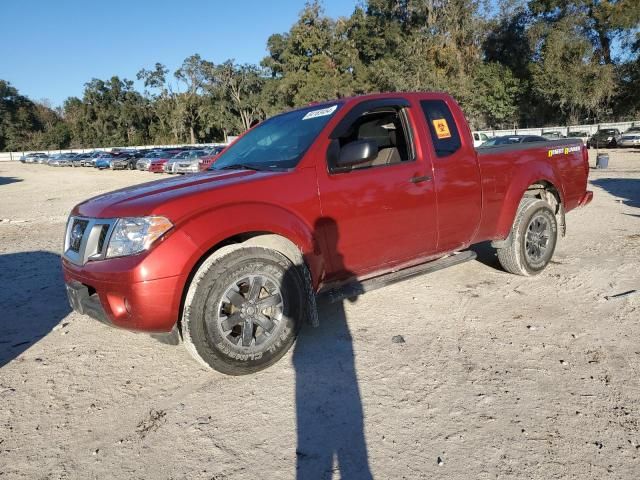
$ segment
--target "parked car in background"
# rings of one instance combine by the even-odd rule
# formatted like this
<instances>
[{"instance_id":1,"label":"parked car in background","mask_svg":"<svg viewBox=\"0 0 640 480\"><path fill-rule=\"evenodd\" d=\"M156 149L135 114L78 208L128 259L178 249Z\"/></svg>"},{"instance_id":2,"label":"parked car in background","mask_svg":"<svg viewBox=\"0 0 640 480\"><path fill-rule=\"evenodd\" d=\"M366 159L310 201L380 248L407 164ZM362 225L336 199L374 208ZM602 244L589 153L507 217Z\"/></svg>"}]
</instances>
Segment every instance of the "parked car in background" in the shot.
<instances>
[{"instance_id":1,"label":"parked car in background","mask_svg":"<svg viewBox=\"0 0 640 480\"><path fill-rule=\"evenodd\" d=\"M623 135L626 134L640 134L640 126L632 126L623 133Z\"/></svg>"},{"instance_id":2,"label":"parked car in background","mask_svg":"<svg viewBox=\"0 0 640 480\"><path fill-rule=\"evenodd\" d=\"M147 152L143 150L125 149L120 149L115 152L112 149L112 153L115 153L119 159L126 159L127 163L127 169L133 170L137 168L137 163L139 159L144 157Z\"/></svg>"},{"instance_id":3,"label":"parked car in background","mask_svg":"<svg viewBox=\"0 0 640 480\"><path fill-rule=\"evenodd\" d=\"M110 152L102 151L97 154L94 158L93 167L100 169L111 168L110 160L116 155Z\"/></svg>"},{"instance_id":4,"label":"parked car in background","mask_svg":"<svg viewBox=\"0 0 640 480\"><path fill-rule=\"evenodd\" d=\"M19 161L22 163L43 163L40 161L47 159L48 155L44 153L40 152L36 152L32 153L26 154L20 157Z\"/></svg>"},{"instance_id":5,"label":"parked car in background","mask_svg":"<svg viewBox=\"0 0 640 480\"><path fill-rule=\"evenodd\" d=\"M199 171L198 169L192 170L192 164L195 160L195 165L197 168L197 160L202 157L207 156L205 150L196 150L190 149L181 152L175 155L164 164L163 169L165 173L180 173L195 172ZM180 166L181 171L177 171Z\"/></svg>"},{"instance_id":6,"label":"parked car in background","mask_svg":"<svg viewBox=\"0 0 640 480\"><path fill-rule=\"evenodd\" d=\"M114 170L126 170L129 164L124 158L120 158L115 155L112 157L100 157L96 158L96 168L99 170L103 170L107 169Z\"/></svg>"},{"instance_id":7,"label":"parked car in background","mask_svg":"<svg viewBox=\"0 0 640 480\"><path fill-rule=\"evenodd\" d=\"M153 173L164 173L164 164L170 160L174 156L182 151L181 149L173 149L171 150L165 150L161 151L160 155L156 158L151 159L148 170Z\"/></svg>"},{"instance_id":8,"label":"parked car in background","mask_svg":"<svg viewBox=\"0 0 640 480\"><path fill-rule=\"evenodd\" d=\"M181 160L185 160L189 154L189 150L184 150L175 154L166 162L162 166L162 171L165 173L170 173L170 174L174 173L174 167L176 163Z\"/></svg>"},{"instance_id":9,"label":"parked car in background","mask_svg":"<svg viewBox=\"0 0 640 480\"><path fill-rule=\"evenodd\" d=\"M204 156L198 159L198 165L200 171L204 171L208 170L210 166L214 163L218 156L223 152L226 147L224 146L217 146L206 149L207 154Z\"/></svg>"},{"instance_id":10,"label":"parked car in background","mask_svg":"<svg viewBox=\"0 0 640 480\"><path fill-rule=\"evenodd\" d=\"M555 131L543 131L541 136L548 140L556 140L565 138L565 137L561 132Z\"/></svg>"},{"instance_id":11,"label":"parked car in background","mask_svg":"<svg viewBox=\"0 0 640 480\"><path fill-rule=\"evenodd\" d=\"M49 166L71 166L71 161L75 156L75 154L67 153L62 153L51 156L47 162Z\"/></svg>"},{"instance_id":12,"label":"parked car in background","mask_svg":"<svg viewBox=\"0 0 640 480\"><path fill-rule=\"evenodd\" d=\"M483 148L502 145L506 145L522 143L528 143L548 141L544 137L532 135L509 135L505 136L495 137L490 139L483 143L479 148Z\"/></svg>"},{"instance_id":13,"label":"parked car in background","mask_svg":"<svg viewBox=\"0 0 640 480\"><path fill-rule=\"evenodd\" d=\"M129 160L126 154L119 153L103 152L103 154L97 157L96 160L95 167L99 169L104 169L123 170L129 168Z\"/></svg>"},{"instance_id":14,"label":"parked car in background","mask_svg":"<svg viewBox=\"0 0 640 480\"><path fill-rule=\"evenodd\" d=\"M81 165L87 167L95 167L96 159L102 154L106 152L100 151L94 151L83 154L84 158L81 162Z\"/></svg>"},{"instance_id":15,"label":"parked car in background","mask_svg":"<svg viewBox=\"0 0 640 480\"><path fill-rule=\"evenodd\" d=\"M163 154L163 152L156 150L152 150L146 152L141 158L137 160L136 165L136 169L143 171L148 171L150 164L153 159L160 158Z\"/></svg>"},{"instance_id":16,"label":"parked car in background","mask_svg":"<svg viewBox=\"0 0 640 480\"><path fill-rule=\"evenodd\" d=\"M71 166L76 167L78 167L83 166L84 162L88 157L88 153L77 153L71 160Z\"/></svg>"},{"instance_id":17,"label":"parked car in background","mask_svg":"<svg viewBox=\"0 0 640 480\"><path fill-rule=\"evenodd\" d=\"M33 157L33 163L43 164L47 164L50 157L48 154L40 154L40 153L36 155L38 156Z\"/></svg>"},{"instance_id":18,"label":"parked car in background","mask_svg":"<svg viewBox=\"0 0 640 480\"><path fill-rule=\"evenodd\" d=\"M587 145L588 148L601 148L605 147L612 148L616 148L618 140L620 136L620 131L616 128L608 128L599 130L588 140Z\"/></svg>"},{"instance_id":19,"label":"parked car in background","mask_svg":"<svg viewBox=\"0 0 640 480\"><path fill-rule=\"evenodd\" d=\"M618 147L625 148L636 147L640 147L640 130L636 132L634 131L630 132L628 131L621 135L617 143Z\"/></svg>"},{"instance_id":20,"label":"parked car in background","mask_svg":"<svg viewBox=\"0 0 640 480\"><path fill-rule=\"evenodd\" d=\"M472 132L474 147L478 147L488 140L489 140L489 136L483 133L476 132Z\"/></svg>"},{"instance_id":21,"label":"parked car in background","mask_svg":"<svg viewBox=\"0 0 640 480\"><path fill-rule=\"evenodd\" d=\"M586 145L589 139L589 133L585 131L579 131L575 132L568 132L567 137L568 138L578 138L584 142L582 143Z\"/></svg>"},{"instance_id":22,"label":"parked car in background","mask_svg":"<svg viewBox=\"0 0 640 480\"><path fill-rule=\"evenodd\" d=\"M208 156L210 154L204 150L194 150L189 152L188 158L180 160L174 163L174 173L184 174L187 173L196 173L200 171L200 160Z\"/></svg>"},{"instance_id":23,"label":"parked car in background","mask_svg":"<svg viewBox=\"0 0 640 480\"><path fill-rule=\"evenodd\" d=\"M74 167L78 167L82 166L82 162L84 161L86 153L77 153L74 157L71 162L71 166Z\"/></svg>"}]
</instances>

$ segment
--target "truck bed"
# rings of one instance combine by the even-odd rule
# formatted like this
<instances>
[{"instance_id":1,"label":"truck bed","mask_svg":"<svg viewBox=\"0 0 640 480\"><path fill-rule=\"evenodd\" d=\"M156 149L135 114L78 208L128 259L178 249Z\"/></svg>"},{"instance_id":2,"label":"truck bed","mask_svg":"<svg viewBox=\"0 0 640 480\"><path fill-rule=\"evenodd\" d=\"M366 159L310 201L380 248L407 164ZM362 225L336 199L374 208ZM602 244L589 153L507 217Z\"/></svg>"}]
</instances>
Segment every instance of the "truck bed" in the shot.
<instances>
[{"instance_id":1,"label":"truck bed","mask_svg":"<svg viewBox=\"0 0 640 480\"><path fill-rule=\"evenodd\" d=\"M588 152L580 139L566 139L497 146L481 147L476 149L482 182L483 201L483 217L476 239L498 239L505 238L511 226L515 212L523 191L530 185L538 183L552 186L558 193L565 211L570 211L578 206L585 192L588 173Z\"/></svg>"}]
</instances>

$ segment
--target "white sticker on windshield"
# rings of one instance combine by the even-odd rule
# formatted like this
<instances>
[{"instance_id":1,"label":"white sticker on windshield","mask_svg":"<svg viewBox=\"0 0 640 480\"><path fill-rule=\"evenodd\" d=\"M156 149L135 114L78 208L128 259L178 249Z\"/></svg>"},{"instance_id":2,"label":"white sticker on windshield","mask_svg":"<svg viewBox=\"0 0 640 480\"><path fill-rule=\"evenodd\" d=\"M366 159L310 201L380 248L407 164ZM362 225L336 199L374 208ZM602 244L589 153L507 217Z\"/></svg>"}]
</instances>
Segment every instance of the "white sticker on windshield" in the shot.
<instances>
[{"instance_id":1,"label":"white sticker on windshield","mask_svg":"<svg viewBox=\"0 0 640 480\"><path fill-rule=\"evenodd\" d=\"M322 109L311 111L306 114L303 118L302 120L306 120L323 116L331 115L337 109L337 105L335 105L330 107Z\"/></svg>"}]
</instances>

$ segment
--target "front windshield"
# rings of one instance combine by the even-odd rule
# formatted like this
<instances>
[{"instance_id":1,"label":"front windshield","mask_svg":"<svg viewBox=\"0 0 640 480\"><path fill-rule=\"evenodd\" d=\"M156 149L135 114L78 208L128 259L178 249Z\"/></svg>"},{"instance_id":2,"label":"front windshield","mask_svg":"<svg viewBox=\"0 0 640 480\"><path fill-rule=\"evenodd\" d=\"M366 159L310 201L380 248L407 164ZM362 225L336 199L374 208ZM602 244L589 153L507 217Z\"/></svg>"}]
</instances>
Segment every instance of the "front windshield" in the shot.
<instances>
[{"instance_id":1,"label":"front windshield","mask_svg":"<svg viewBox=\"0 0 640 480\"><path fill-rule=\"evenodd\" d=\"M314 140L339 108L340 103L327 106L314 106L289 112L269 118L248 132L225 150L211 168L215 170L226 169L236 167L240 168L271 169L286 169L295 167Z\"/></svg>"}]
</instances>

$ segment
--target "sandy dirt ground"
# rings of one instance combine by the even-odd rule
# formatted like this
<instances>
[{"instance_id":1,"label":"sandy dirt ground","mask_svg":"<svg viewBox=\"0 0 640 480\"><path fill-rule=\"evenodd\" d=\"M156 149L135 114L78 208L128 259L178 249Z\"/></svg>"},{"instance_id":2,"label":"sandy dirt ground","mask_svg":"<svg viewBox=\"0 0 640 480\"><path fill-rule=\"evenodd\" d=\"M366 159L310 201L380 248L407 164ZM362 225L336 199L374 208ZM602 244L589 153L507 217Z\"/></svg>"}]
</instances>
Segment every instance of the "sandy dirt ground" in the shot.
<instances>
[{"instance_id":1,"label":"sandy dirt ground","mask_svg":"<svg viewBox=\"0 0 640 480\"><path fill-rule=\"evenodd\" d=\"M320 305L320 328L304 328L294 349L276 365L254 376L230 377L202 370L181 346L162 345L148 336L112 329L69 310L61 277L59 257L65 220L73 204L98 193L153 179L153 174L0 163L0 479L331 479L351 479L640 478L640 151L610 151L610 169L590 171L590 187L596 194L591 206L568 214L568 236L559 243L552 265L536 278L517 277L501 271L490 248L478 246L478 260L371 292L343 305Z\"/></svg>"}]
</instances>

